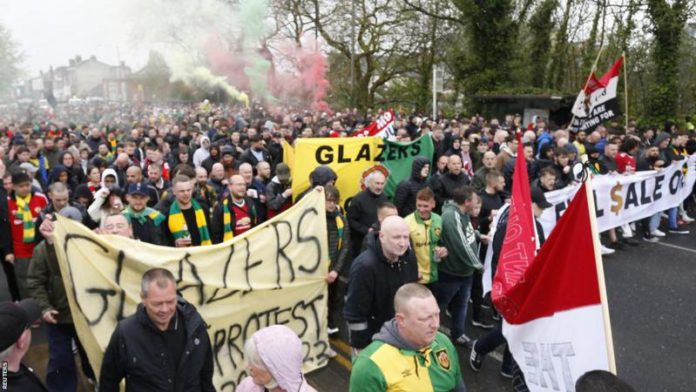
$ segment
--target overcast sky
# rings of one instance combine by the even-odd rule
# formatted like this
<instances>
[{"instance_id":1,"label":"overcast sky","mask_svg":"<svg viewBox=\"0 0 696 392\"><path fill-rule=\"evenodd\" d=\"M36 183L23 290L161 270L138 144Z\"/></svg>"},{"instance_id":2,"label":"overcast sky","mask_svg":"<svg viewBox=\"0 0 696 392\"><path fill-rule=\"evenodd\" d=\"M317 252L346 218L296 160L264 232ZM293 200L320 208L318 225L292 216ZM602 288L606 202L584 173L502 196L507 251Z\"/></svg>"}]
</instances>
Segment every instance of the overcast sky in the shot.
<instances>
[{"instance_id":1,"label":"overcast sky","mask_svg":"<svg viewBox=\"0 0 696 392\"><path fill-rule=\"evenodd\" d=\"M114 0L3 0L0 14L0 23L11 32L13 38L24 55L24 67L30 76L37 75L39 70L47 70L51 65L55 67L68 64L69 59L79 55L84 59L94 54L101 61L115 66L121 59L135 71L146 62L148 49L135 46L128 34L128 1Z\"/></svg>"}]
</instances>

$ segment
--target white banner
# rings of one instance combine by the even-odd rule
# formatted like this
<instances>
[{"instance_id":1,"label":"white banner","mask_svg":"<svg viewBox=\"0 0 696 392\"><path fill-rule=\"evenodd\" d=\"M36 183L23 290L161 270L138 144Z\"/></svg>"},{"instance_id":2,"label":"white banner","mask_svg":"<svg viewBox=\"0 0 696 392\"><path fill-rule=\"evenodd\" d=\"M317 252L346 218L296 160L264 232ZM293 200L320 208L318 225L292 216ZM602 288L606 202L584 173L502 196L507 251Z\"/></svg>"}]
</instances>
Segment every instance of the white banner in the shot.
<instances>
[{"instance_id":1,"label":"white banner","mask_svg":"<svg viewBox=\"0 0 696 392\"><path fill-rule=\"evenodd\" d=\"M651 216L657 213L679 205L685 199L690 195L696 182L696 155L692 155L686 160L679 161L660 171L649 171L639 172L629 175L616 174L594 176L593 181L598 229L601 232ZM545 193L546 198L554 206L546 210L538 221L542 224L546 239L580 186L576 185Z\"/></svg>"}]
</instances>

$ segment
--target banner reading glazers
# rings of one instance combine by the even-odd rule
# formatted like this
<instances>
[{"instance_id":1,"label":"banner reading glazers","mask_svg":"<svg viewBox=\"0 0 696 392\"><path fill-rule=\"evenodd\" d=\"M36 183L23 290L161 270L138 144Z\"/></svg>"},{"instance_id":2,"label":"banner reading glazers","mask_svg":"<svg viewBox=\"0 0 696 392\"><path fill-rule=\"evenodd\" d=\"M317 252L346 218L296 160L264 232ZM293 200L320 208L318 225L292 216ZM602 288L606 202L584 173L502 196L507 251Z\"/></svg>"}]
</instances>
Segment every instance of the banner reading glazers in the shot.
<instances>
[{"instance_id":1,"label":"banner reading glazers","mask_svg":"<svg viewBox=\"0 0 696 392\"><path fill-rule=\"evenodd\" d=\"M82 225L59 216L55 231L56 250L74 322L91 364L98 376L104 352L118 321L134 313L139 301L141 275L148 269L158 267L170 269L177 280L177 287L184 297L197 308L208 325L214 360L214 385L218 391L232 392L247 372L243 349L244 343L254 332L269 325L284 324L296 332L302 341L304 353L304 371L310 371L326 365L328 360L327 311L325 275L328 269L328 256L323 192L312 191L295 206L277 217L228 242L213 246L182 248L161 247L118 236L97 235Z\"/></svg>"},{"instance_id":2,"label":"banner reading glazers","mask_svg":"<svg viewBox=\"0 0 696 392\"><path fill-rule=\"evenodd\" d=\"M629 175L603 175L595 176L593 182L598 230L602 232L652 215L678 205L691 194L696 182L696 155L691 155L688 159L676 162L661 171L651 171L639 172ZM546 198L554 207L545 210L539 220L543 227L547 238L549 234L579 187L573 186L546 193Z\"/></svg>"},{"instance_id":3,"label":"banner reading glazers","mask_svg":"<svg viewBox=\"0 0 696 392\"><path fill-rule=\"evenodd\" d=\"M373 137L355 138L310 138L298 139L293 154L288 153L284 154L284 159L292 158L295 162L285 162L293 168L292 177L292 189L295 196L309 187L309 175L318 165L326 165L332 168L337 175L338 179L336 185L341 193L342 203L364 189L363 179L372 171L380 170L388 177L384 192L388 197L392 197L399 182L410 176L412 164L415 157L422 156L432 159L434 147L430 136L424 136L410 143L401 143Z\"/></svg>"}]
</instances>

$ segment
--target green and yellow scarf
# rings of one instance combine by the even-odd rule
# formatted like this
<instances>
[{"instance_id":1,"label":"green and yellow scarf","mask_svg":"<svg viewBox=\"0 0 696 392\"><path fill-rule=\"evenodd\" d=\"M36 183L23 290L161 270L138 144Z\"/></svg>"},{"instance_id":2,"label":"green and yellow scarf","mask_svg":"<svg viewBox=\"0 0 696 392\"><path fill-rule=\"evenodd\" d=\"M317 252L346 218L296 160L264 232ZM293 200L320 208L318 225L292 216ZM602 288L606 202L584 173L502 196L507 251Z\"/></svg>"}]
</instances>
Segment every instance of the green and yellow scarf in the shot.
<instances>
[{"instance_id":1,"label":"green and yellow scarf","mask_svg":"<svg viewBox=\"0 0 696 392\"><path fill-rule=\"evenodd\" d=\"M231 214L229 206L229 199L225 198L223 202L223 228L224 232L223 237L223 242L230 240L234 237L234 232L231 225Z\"/></svg>"},{"instance_id":2,"label":"green and yellow scarf","mask_svg":"<svg viewBox=\"0 0 696 392\"><path fill-rule=\"evenodd\" d=\"M34 242L35 236L35 227L32 214L29 205L31 201L31 195L27 195L27 196L23 198L19 196L16 196L16 200L17 210L15 217L22 220L23 224L23 243L30 243Z\"/></svg>"},{"instance_id":3,"label":"green and yellow scarf","mask_svg":"<svg viewBox=\"0 0 696 392\"><path fill-rule=\"evenodd\" d=\"M161 223L165 220L165 216L159 212L159 211L149 207L145 207L142 211L136 212L132 210L131 206L128 206L122 213L126 216L132 221L135 220L142 224L146 223L147 218L149 218L154 222L155 226L159 227Z\"/></svg>"},{"instance_id":4,"label":"green and yellow scarf","mask_svg":"<svg viewBox=\"0 0 696 392\"><path fill-rule=\"evenodd\" d=\"M169 210L168 226L170 231L175 239L185 238L189 233L184 228L186 224L186 221L177 201L174 201ZM201 238L201 245L203 246L212 244L207 226L205 215L205 211L200 206L195 199L191 200L195 213L197 227Z\"/></svg>"}]
</instances>

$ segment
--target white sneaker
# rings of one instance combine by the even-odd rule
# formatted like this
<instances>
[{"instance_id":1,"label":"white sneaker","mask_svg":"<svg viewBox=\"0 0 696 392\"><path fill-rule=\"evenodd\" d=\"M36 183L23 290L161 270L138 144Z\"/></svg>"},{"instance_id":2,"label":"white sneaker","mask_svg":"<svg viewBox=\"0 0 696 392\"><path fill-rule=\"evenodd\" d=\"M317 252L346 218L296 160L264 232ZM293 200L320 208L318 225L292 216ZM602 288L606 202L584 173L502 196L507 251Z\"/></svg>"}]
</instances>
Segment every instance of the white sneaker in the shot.
<instances>
[{"instance_id":1,"label":"white sneaker","mask_svg":"<svg viewBox=\"0 0 696 392\"><path fill-rule=\"evenodd\" d=\"M681 219L685 222L689 223L694 222L695 219L690 217L685 213L681 215Z\"/></svg>"},{"instance_id":2,"label":"white sneaker","mask_svg":"<svg viewBox=\"0 0 696 392\"><path fill-rule=\"evenodd\" d=\"M600 245L601 254L604 255L610 255L616 252L615 251L615 250L605 247L604 245Z\"/></svg>"},{"instance_id":3,"label":"white sneaker","mask_svg":"<svg viewBox=\"0 0 696 392\"><path fill-rule=\"evenodd\" d=\"M658 228L651 233L653 236L660 237L665 237L667 233L660 231Z\"/></svg>"}]
</instances>

